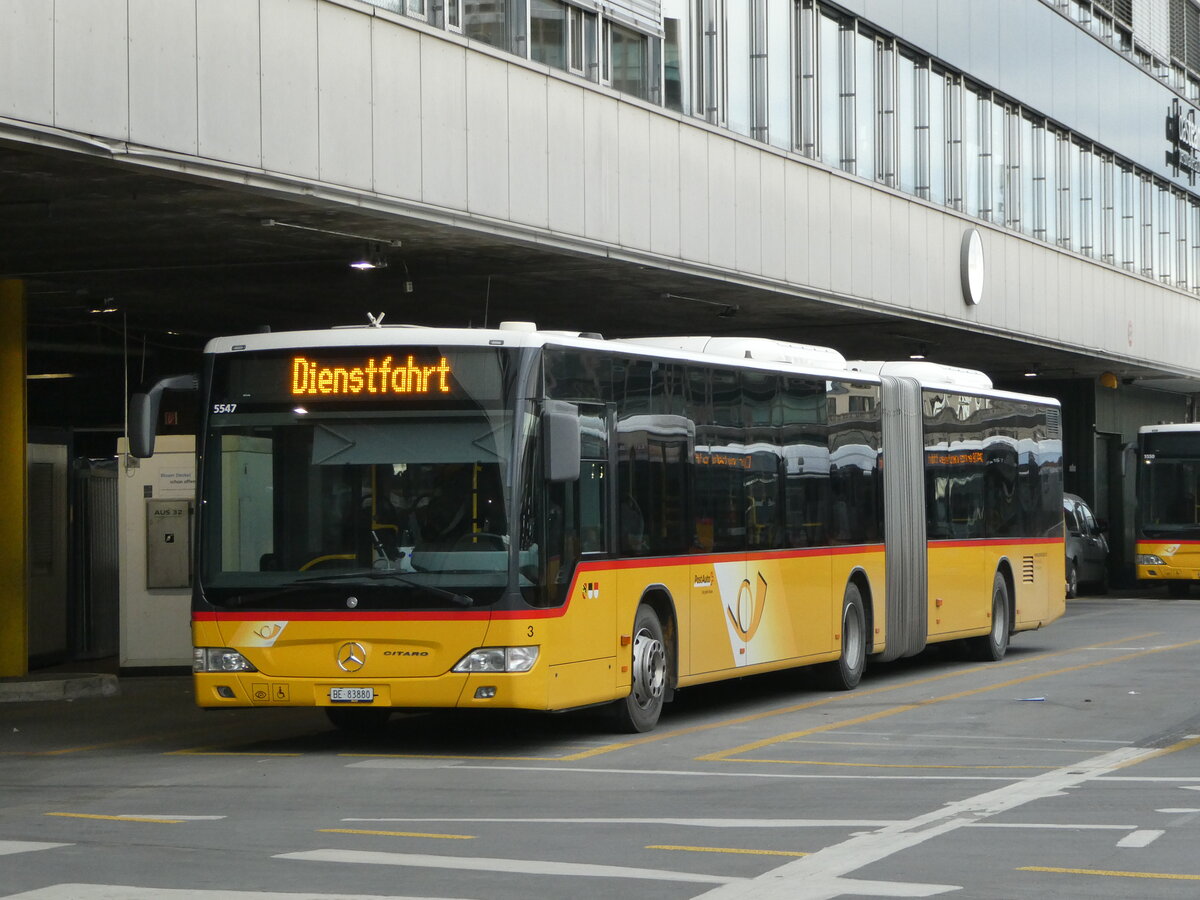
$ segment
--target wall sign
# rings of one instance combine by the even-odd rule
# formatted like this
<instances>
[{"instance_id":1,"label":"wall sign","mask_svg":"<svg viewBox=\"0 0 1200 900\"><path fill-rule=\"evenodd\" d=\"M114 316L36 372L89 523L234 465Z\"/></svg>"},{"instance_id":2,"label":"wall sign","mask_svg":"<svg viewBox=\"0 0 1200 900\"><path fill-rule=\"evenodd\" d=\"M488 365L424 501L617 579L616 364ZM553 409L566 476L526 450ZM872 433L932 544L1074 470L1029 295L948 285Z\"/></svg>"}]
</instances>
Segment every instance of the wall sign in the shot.
<instances>
[{"instance_id":1,"label":"wall sign","mask_svg":"<svg viewBox=\"0 0 1200 900\"><path fill-rule=\"evenodd\" d=\"M977 305L981 302L984 280L984 259L982 239L977 229L969 227L963 234L960 252L960 272L962 292L965 303L971 306Z\"/></svg>"},{"instance_id":2,"label":"wall sign","mask_svg":"<svg viewBox=\"0 0 1200 900\"><path fill-rule=\"evenodd\" d=\"M1172 101L1166 120L1166 136L1169 146L1166 155L1166 161L1175 177L1186 176L1189 184L1195 185L1197 173L1200 172L1200 124L1196 120L1196 109L1190 106L1185 110L1184 105L1177 99Z\"/></svg>"}]
</instances>

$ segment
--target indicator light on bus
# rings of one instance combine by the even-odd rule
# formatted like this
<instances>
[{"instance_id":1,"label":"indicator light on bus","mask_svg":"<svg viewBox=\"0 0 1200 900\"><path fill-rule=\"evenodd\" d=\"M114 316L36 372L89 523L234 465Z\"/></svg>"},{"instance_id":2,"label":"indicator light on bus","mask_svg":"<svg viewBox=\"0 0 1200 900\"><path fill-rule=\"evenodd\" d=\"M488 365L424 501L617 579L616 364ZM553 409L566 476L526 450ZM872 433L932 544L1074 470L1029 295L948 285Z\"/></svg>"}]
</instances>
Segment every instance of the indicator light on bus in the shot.
<instances>
[{"instance_id":1,"label":"indicator light on bus","mask_svg":"<svg viewBox=\"0 0 1200 900\"><path fill-rule=\"evenodd\" d=\"M539 646L521 646L517 647L488 647L475 649L462 658L453 668L453 672L527 672L534 666L539 654Z\"/></svg>"},{"instance_id":2,"label":"indicator light on bus","mask_svg":"<svg viewBox=\"0 0 1200 900\"><path fill-rule=\"evenodd\" d=\"M1146 566L1164 566L1165 562L1162 558L1156 555L1146 554L1138 554L1136 557L1136 564Z\"/></svg>"},{"instance_id":3,"label":"indicator light on bus","mask_svg":"<svg viewBox=\"0 0 1200 900\"><path fill-rule=\"evenodd\" d=\"M493 686L485 686L477 689L474 696L475 699L493 699L496 695L497 689Z\"/></svg>"},{"instance_id":4,"label":"indicator light on bus","mask_svg":"<svg viewBox=\"0 0 1200 900\"><path fill-rule=\"evenodd\" d=\"M195 647L193 659L193 673L218 672L254 672L258 671L254 665L240 653L230 648L217 648Z\"/></svg>"}]
</instances>

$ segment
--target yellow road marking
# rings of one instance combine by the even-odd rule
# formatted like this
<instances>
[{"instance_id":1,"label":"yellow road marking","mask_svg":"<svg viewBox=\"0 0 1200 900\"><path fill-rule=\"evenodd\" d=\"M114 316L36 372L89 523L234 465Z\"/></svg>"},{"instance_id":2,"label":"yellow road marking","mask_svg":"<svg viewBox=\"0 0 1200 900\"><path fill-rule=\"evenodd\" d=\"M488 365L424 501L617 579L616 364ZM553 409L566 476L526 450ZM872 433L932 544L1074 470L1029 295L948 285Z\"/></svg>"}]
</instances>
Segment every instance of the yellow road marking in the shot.
<instances>
[{"instance_id":1,"label":"yellow road marking","mask_svg":"<svg viewBox=\"0 0 1200 900\"><path fill-rule=\"evenodd\" d=\"M1124 768L1135 763L1141 763L1196 746L1200 743L1200 737L1192 737L1168 746L1148 755L1130 761L1117 766L1117 768Z\"/></svg>"},{"instance_id":2,"label":"yellow road marking","mask_svg":"<svg viewBox=\"0 0 1200 900\"><path fill-rule=\"evenodd\" d=\"M666 731L659 731L636 738L561 756L477 756L466 754L427 755L413 754L338 754L349 757L421 759L560 762L577 761L650 743L758 721L852 699L858 699L910 687L919 686L982 671L994 671L999 668L1110 646L1157 636L1160 631L1119 638L1115 640L1006 661L989 666L985 669L974 667L881 687L837 694L832 696L720 721ZM868 721L869 717L854 721Z\"/></svg>"},{"instance_id":3,"label":"yellow road marking","mask_svg":"<svg viewBox=\"0 0 1200 900\"><path fill-rule=\"evenodd\" d=\"M1016 871L1087 875L1113 877L1171 880L1200 881L1200 875L1142 872L1136 872L1113 870L1030 866L1028 867L1021 867Z\"/></svg>"},{"instance_id":4,"label":"yellow road marking","mask_svg":"<svg viewBox=\"0 0 1200 900\"><path fill-rule=\"evenodd\" d=\"M321 833L329 833L363 835L401 837L412 837L446 839L465 840L476 839L473 835L448 834L373 830L339 829L317 829Z\"/></svg>"},{"instance_id":5,"label":"yellow road marking","mask_svg":"<svg viewBox=\"0 0 1200 900\"><path fill-rule=\"evenodd\" d=\"M1130 653L1111 658L1029 675L1007 681L916 702L878 711L869 715L839 722L833 722L807 729L764 739L727 750L696 757L700 761L728 761L737 756L739 762L756 762L740 756L761 748L807 736L839 729L958 699L964 698L1054 676L1130 660L1153 654L1200 645L1199 641L1192 641ZM927 682L919 680L880 690L890 690L901 686L910 687ZM866 696L873 692L860 692L841 696ZM1137 637L1121 639L1133 641ZM931 681L945 676L935 676Z\"/></svg>"},{"instance_id":6,"label":"yellow road marking","mask_svg":"<svg viewBox=\"0 0 1200 900\"><path fill-rule=\"evenodd\" d=\"M262 752L240 751L227 751L215 750L202 747L171 751L167 751L162 755L226 756L278 757L298 757L304 755L299 752Z\"/></svg>"},{"instance_id":7,"label":"yellow road marking","mask_svg":"<svg viewBox=\"0 0 1200 900\"><path fill-rule=\"evenodd\" d=\"M187 820L114 815L85 814L60 812L45 813L46 816L66 817L86 819L161 824L185 824Z\"/></svg>"},{"instance_id":8,"label":"yellow road marking","mask_svg":"<svg viewBox=\"0 0 1200 900\"><path fill-rule=\"evenodd\" d=\"M453 760L469 759L473 761L559 761L572 758L567 756L561 757L531 756L488 756L461 754L395 754L373 753L338 753L338 757L352 758L391 759L391 758L410 759Z\"/></svg>"},{"instance_id":9,"label":"yellow road marking","mask_svg":"<svg viewBox=\"0 0 1200 900\"><path fill-rule=\"evenodd\" d=\"M644 849L713 853L797 857L804 857L811 854L805 852L753 849L707 847L666 845L649 845Z\"/></svg>"}]
</instances>

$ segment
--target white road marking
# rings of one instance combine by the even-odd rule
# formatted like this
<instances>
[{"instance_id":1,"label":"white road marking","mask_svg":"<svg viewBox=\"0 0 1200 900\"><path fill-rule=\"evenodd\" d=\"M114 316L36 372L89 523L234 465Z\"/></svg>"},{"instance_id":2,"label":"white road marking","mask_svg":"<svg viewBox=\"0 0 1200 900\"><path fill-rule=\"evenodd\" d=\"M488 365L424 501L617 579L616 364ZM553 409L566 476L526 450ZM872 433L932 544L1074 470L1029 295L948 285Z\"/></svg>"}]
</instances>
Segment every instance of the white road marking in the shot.
<instances>
[{"instance_id":1,"label":"white road marking","mask_svg":"<svg viewBox=\"0 0 1200 900\"><path fill-rule=\"evenodd\" d=\"M1186 814L1193 814L1200 813L1200 809L1194 808L1162 808L1154 810L1159 813L1179 815Z\"/></svg>"},{"instance_id":2,"label":"white road marking","mask_svg":"<svg viewBox=\"0 0 1200 900\"><path fill-rule=\"evenodd\" d=\"M454 900L454 898L439 898L383 895L297 893L219 890L144 888L122 885L78 884L60 884L11 895L4 895L3 900Z\"/></svg>"},{"instance_id":3,"label":"white road marking","mask_svg":"<svg viewBox=\"0 0 1200 900\"><path fill-rule=\"evenodd\" d=\"M551 875L581 877L595 877L728 885L746 879L675 871L551 861L472 857L440 856L401 853L321 849L276 855L272 858L327 862L386 865L444 869L495 872L529 875Z\"/></svg>"},{"instance_id":4,"label":"white road marking","mask_svg":"<svg viewBox=\"0 0 1200 900\"><path fill-rule=\"evenodd\" d=\"M1143 758L1157 754L1158 750L1128 747L1111 751L1077 765L1041 774L977 796L949 803L939 809L821 849L808 856L786 864L748 881L726 885L702 895L707 900L827 900L847 894L865 894L860 884L846 877L855 871L963 827L1032 802L1062 795L1067 790ZM921 893L870 893L876 896L926 896L952 889L948 886L924 885L894 885L882 883L881 888L910 888Z\"/></svg>"},{"instance_id":5,"label":"white road marking","mask_svg":"<svg viewBox=\"0 0 1200 900\"><path fill-rule=\"evenodd\" d=\"M74 846L69 843L55 843L20 841L0 841L0 855L6 855L38 851L70 846Z\"/></svg>"},{"instance_id":6,"label":"white road marking","mask_svg":"<svg viewBox=\"0 0 1200 900\"><path fill-rule=\"evenodd\" d=\"M659 825L707 828L752 829L821 828L852 828L881 827L896 824L896 820L779 819L661 818L581 818L457 817L369 818L350 817L340 820L345 823L368 824L430 824L601 825ZM1009 829L1060 830L1109 830L1127 832L1137 829L1137 825L1117 824L1044 823L1001 823L979 822L970 824L966 827Z\"/></svg>"},{"instance_id":7,"label":"white road marking","mask_svg":"<svg viewBox=\"0 0 1200 900\"><path fill-rule=\"evenodd\" d=\"M657 777L734 778L772 778L789 780L858 780L891 781L994 781L1012 783L1021 780L1019 776L975 775L910 775L882 774L878 775L780 772L730 772L691 770L641 770L543 766L456 765L456 770L507 771L550 772L576 774L609 774L625 776L647 775ZM1094 780L1102 782L1154 783L1193 782L1197 779L1195 774L1179 776L1100 776ZM1188 786L1184 789L1200 790L1200 786Z\"/></svg>"},{"instance_id":8,"label":"white road marking","mask_svg":"<svg viewBox=\"0 0 1200 900\"><path fill-rule=\"evenodd\" d=\"M679 777L690 777L707 779L722 778L767 778L799 780L868 780L891 781L997 781L1010 783L1019 780L1019 776L949 775L872 775L840 773L752 772L732 772L693 770L639 770L543 766L533 766L457 765L456 771L468 770L503 771L556 772L579 774L612 774L624 776ZM389 766L383 765L372 768L385 768Z\"/></svg>"},{"instance_id":9,"label":"white road marking","mask_svg":"<svg viewBox=\"0 0 1200 900\"><path fill-rule=\"evenodd\" d=\"M432 823L555 824L599 825L620 824L669 825L709 828L791 828L822 827L845 828L880 827L891 824L894 820L772 819L667 818L451 818L345 818L340 821L351 823Z\"/></svg>"},{"instance_id":10,"label":"white road marking","mask_svg":"<svg viewBox=\"0 0 1200 900\"><path fill-rule=\"evenodd\" d=\"M1005 823L977 822L969 824L965 827L976 828L1051 830L1067 830L1071 831L1086 830L1104 830L1127 831L1133 830L1137 826L1114 824L1107 825L1101 824L1061 823L1050 824L1046 823Z\"/></svg>"},{"instance_id":11,"label":"white road marking","mask_svg":"<svg viewBox=\"0 0 1200 900\"><path fill-rule=\"evenodd\" d=\"M1118 842L1116 846L1123 848L1143 848L1147 846L1165 833L1163 830L1145 829L1140 829L1132 832Z\"/></svg>"}]
</instances>

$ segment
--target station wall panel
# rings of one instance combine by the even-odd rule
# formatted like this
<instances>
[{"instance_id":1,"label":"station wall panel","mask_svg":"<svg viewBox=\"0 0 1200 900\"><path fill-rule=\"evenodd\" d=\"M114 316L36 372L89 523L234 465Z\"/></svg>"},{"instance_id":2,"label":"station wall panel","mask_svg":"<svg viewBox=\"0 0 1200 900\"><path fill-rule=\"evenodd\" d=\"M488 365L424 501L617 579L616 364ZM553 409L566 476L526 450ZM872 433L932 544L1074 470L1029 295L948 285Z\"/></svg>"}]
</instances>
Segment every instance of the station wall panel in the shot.
<instances>
[{"instance_id":1,"label":"station wall panel","mask_svg":"<svg viewBox=\"0 0 1200 900\"><path fill-rule=\"evenodd\" d=\"M510 115L507 65L501 60L486 55L470 53L466 57L466 168L467 208L469 212L497 219L507 218L509 214L509 190L510 170L509 125Z\"/></svg>"},{"instance_id":2,"label":"station wall panel","mask_svg":"<svg viewBox=\"0 0 1200 900\"><path fill-rule=\"evenodd\" d=\"M736 268L740 271L757 274L762 272L761 238L762 234L762 205L761 201L762 183L760 164L762 152L746 144L739 143L734 146L734 181L736 193L734 207Z\"/></svg>"},{"instance_id":3,"label":"station wall panel","mask_svg":"<svg viewBox=\"0 0 1200 900\"><path fill-rule=\"evenodd\" d=\"M261 116L261 88L259 74L260 23L258 5L240 0L205 0L195 6L197 92L195 104L198 128L197 143L199 156L250 166L262 165Z\"/></svg>"},{"instance_id":4,"label":"station wall panel","mask_svg":"<svg viewBox=\"0 0 1200 900\"><path fill-rule=\"evenodd\" d=\"M623 248L646 251L650 250L650 212L651 186L649 177L651 155L649 121L651 113L637 106L620 103L617 107L617 150L618 172L617 190L619 242Z\"/></svg>"},{"instance_id":5,"label":"station wall panel","mask_svg":"<svg viewBox=\"0 0 1200 900\"><path fill-rule=\"evenodd\" d=\"M383 195L413 200L423 200L423 153L422 100L424 77L421 66L422 38L421 33L375 18L371 32L373 189Z\"/></svg>"},{"instance_id":6,"label":"station wall panel","mask_svg":"<svg viewBox=\"0 0 1200 900\"><path fill-rule=\"evenodd\" d=\"M337 5L327 3L317 6L318 73L319 178L323 181L370 190L373 184L372 110L373 106L371 18Z\"/></svg>"},{"instance_id":7,"label":"station wall panel","mask_svg":"<svg viewBox=\"0 0 1200 900\"><path fill-rule=\"evenodd\" d=\"M26 117L42 122L52 122L54 114L54 5L49 3L34 3L27 0L0 0L0 18L13 35L20 35L20 40L3 41L4 52L0 52L0 84L5 86L0 93L0 115L19 118Z\"/></svg>"},{"instance_id":8,"label":"station wall panel","mask_svg":"<svg viewBox=\"0 0 1200 900\"><path fill-rule=\"evenodd\" d=\"M508 66L507 71L509 118L508 153L509 216L512 221L542 229L549 227L548 96L549 81L542 75L520 68Z\"/></svg>"},{"instance_id":9,"label":"station wall panel","mask_svg":"<svg viewBox=\"0 0 1200 900\"><path fill-rule=\"evenodd\" d=\"M585 140L584 111L587 94L560 81L550 80L547 87L547 145L548 225L551 232L567 234L584 234L586 229L585 176L584 144Z\"/></svg>"},{"instance_id":10,"label":"station wall panel","mask_svg":"<svg viewBox=\"0 0 1200 900\"><path fill-rule=\"evenodd\" d=\"M649 226L650 250L654 253L669 257L678 257L681 252L681 223L680 126L675 120L660 116L651 116L648 123L650 151L648 155L650 195L649 210L650 222Z\"/></svg>"},{"instance_id":11,"label":"station wall panel","mask_svg":"<svg viewBox=\"0 0 1200 900\"><path fill-rule=\"evenodd\" d=\"M260 40L262 166L271 171L314 179L319 177L320 169L318 97L319 71L317 28L317 5L307 0L259 0L262 19Z\"/></svg>"},{"instance_id":12,"label":"station wall panel","mask_svg":"<svg viewBox=\"0 0 1200 900\"><path fill-rule=\"evenodd\" d=\"M127 0L94 0L87 3L55 4L55 28L53 49L54 119L52 124L63 129L119 140L129 140L129 97L128 93L129 47ZM20 35L14 33L7 43L20 44Z\"/></svg>"},{"instance_id":13,"label":"station wall panel","mask_svg":"<svg viewBox=\"0 0 1200 900\"><path fill-rule=\"evenodd\" d=\"M129 30L128 107L130 140L138 144L166 148L180 153L193 154L198 153L197 107L197 45L195 0L129 0Z\"/></svg>"}]
</instances>

